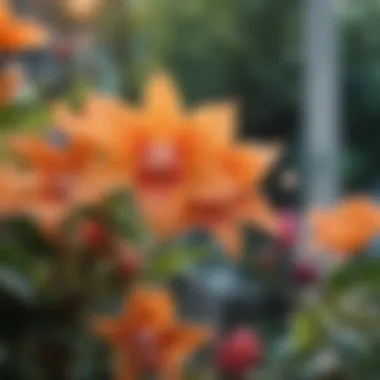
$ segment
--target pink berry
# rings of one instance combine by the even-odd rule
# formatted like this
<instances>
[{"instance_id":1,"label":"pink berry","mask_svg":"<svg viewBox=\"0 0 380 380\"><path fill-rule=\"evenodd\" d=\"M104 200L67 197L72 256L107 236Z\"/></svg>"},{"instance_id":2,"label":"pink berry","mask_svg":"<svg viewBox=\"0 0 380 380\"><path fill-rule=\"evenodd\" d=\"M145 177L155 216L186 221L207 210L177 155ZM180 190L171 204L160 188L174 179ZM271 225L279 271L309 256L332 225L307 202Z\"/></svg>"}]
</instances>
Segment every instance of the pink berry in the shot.
<instances>
[{"instance_id":1,"label":"pink berry","mask_svg":"<svg viewBox=\"0 0 380 380\"><path fill-rule=\"evenodd\" d=\"M309 285L313 283L317 280L318 276L318 271L314 265L310 263L303 262L299 262L294 264L293 269L293 280L299 285Z\"/></svg>"},{"instance_id":2,"label":"pink berry","mask_svg":"<svg viewBox=\"0 0 380 380\"><path fill-rule=\"evenodd\" d=\"M293 246L296 240L297 234L297 222L296 217L293 212L289 210L286 210L280 213L280 223L279 243L287 248L289 248Z\"/></svg>"}]
</instances>

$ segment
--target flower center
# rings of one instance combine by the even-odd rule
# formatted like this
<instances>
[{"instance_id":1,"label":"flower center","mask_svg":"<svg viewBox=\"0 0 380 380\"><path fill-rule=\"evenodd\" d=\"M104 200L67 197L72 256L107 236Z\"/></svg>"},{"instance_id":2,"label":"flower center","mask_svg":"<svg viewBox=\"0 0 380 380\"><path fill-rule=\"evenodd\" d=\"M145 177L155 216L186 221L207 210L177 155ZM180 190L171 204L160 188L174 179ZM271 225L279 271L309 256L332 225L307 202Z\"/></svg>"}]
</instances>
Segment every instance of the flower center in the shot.
<instances>
[{"instance_id":1,"label":"flower center","mask_svg":"<svg viewBox=\"0 0 380 380\"><path fill-rule=\"evenodd\" d=\"M148 187L169 187L174 186L180 183L183 177L183 169L179 153L170 144L157 144L145 150L145 151L137 170L139 184Z\"/></svg>"}]
</instances>

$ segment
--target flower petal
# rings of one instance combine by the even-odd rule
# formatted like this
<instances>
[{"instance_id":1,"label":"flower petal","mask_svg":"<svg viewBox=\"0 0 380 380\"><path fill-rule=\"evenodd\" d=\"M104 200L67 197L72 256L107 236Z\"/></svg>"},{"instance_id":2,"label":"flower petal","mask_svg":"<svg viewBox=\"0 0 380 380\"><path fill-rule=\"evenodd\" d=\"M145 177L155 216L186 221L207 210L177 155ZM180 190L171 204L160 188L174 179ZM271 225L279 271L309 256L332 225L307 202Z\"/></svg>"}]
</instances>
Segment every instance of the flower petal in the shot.
<instances>
[{"instance_id":1,"label":"flower petal","mask_svg":"<svg viewBox=\"0 0 380 380\"><path fill-rule=\"evenodd\" d=\"M172 117L176 120L181 116L183 107L180 95L174 83L170 78L170 77L163 73L157 73L152 76L145 90L144 99L145 110L153 117L161 119L163 117L166 121L170 121ZM160 125L160 128L165 128L165 125Z\"/></svg>"},{"instance_id":2,"label":"flower petal","mask_svg":"<svg viewBox=\"0 0 380 380\"><path fill-rule=\"evenodd\" d=\"M278 235L280 228L280 219L277 213L271 205L265 196L259 192L255 192L249 197L245 201L241 206L241 213L243 219L254 227L258 228L269 234L274 235Z\"/></svg>"},{"instance_id":3,"label":"flower petal","mask_svg":"<svg viewBox=\"0 0 380 380\"><path fill-rule=\"evenodd\" d=\"M8 1L1 1L0 8L0 52L20 52L25 50L39 48L45 46L49 41L49 35L45 29L33 21L21 19L17 18L10 7Z\"/></svg>"},{"instance_id":4,"label":"flower petal","mask_svg":"<svg viewBox=\"0 0 380 380\"><path fill-rule=\"evenodd\" d=\"M167 238L178 232L185 210L185 196L184 189L174 186L173 188L161 189L154 189L140 190L137 195L137 201L138 207L145 221L149 226L158 238Z\"/></svg>"},{"instance_id":5,"label":"flower petal","mask_svg":"<svg viewBox=\"0 0 380 380\"><path fill-rule=\"evenodd\" d=\"M240 183L259 185L265 178L271 168L277 161L282 151L281 147L277 145L272 145L257 143L249 143L247 144L239 144L226 155L225 164L228 169Z\"/></svg>"},{"instance_id":6,"label":"flower petal","mask_svg":"<svg viewBox=\"0 0 380 380\"><path fill-rule=\"evenodd\" d=\"M161 374L164 379L177 380L182 379L183 366L185 362L190 356L194 354L196 350L212 339L213 333L210 329L202 326L190 325L174 325L162 338L161 344L162 346L162 353Z\"/></svg>"},{"instance_id":7,"label":"flower petal","mask_svg":"<svg viewBox=\"0 0 380 380\"><path fill-rule=\"evenodd\" d=\"M173 324L176 319L176 312L174 302L171 294L167 290L144 286L135 287L127 298L125 303L123 319L132 330L136 330L140 327L148 326L153 331L159 331Z\"/></svg>"},{"instance_id":8,"label":"flower petal","mask_svg":"<svg viewBox=\"0 0 380 380\"><path fill-rule=\"evenodd\" d=\"M241 231L239 225L232 222L222 222L214 225L211 229L212 233L221 244L224 249L229 257L233 260L239 260L242 258L243 242Z\"/></svg>"},{"instance_id":9,"label":"flower petal","mask_svg":"<svg viewBox=\"0 0 380 380\"><path fill-rule=\"evenodd\" d=\"M35 22L27 20L21 20L16 23L12 25L9 34L9 43L11 47L20 50L27 50L33 48L41 48L45 46L49 43L50 39L49 35L46 30Z\"/></svg>"},{"instance_id":10,"label":"flower petal","mask_svg":"<svg viewBox=\"0 0 380 380\"><path fill-rule=\"evenodd\" d=\"M6 146L12 154L14 154L24 160L34 168L45 170L57 170L62 165L62 161L59 152L52 147L49 143L38 137L17 135L19 136L11 136L7 141Z\"/></svg>"},{"instance_id":11,"label":"flower petal","mask_svg":"<svg viewBox=\"0 0 380 380\"><path fill-rule=\"evenodd\" d=\"M210 104L196 108L192 116L192 120L195 127L202 129L202 132L212 138L211 142L220 145L220 144L225 145L233 141L238 123L238 114L236 105L232 103L217 103L213 104Z\"/></svg>"},{"instance_id":12,"label":"flower petal","mask_svg":"<svg viewBox=\"0 0 380 380\"><path fill-rule=\"evenodd\" d=\"M9 67L11 68L0 69L0 106L5 105L12 104L16 99L17 101L17 96L23 84L25 79L23 71L18 67Z\"/></svg>"},{"instance_id":13,"label":"flower petal","mask_svg":"<svg viewBox=\"0 0 380 380\"><path fill-rule=\"evenodd\" d=\"M144 374L142 372L139 364L137 360L133 360L133 355L128 355L129 350L121 349L116 351L114 357L113 364L114 380L137 380L142 378Z\"/></svg>"}]
</instances>

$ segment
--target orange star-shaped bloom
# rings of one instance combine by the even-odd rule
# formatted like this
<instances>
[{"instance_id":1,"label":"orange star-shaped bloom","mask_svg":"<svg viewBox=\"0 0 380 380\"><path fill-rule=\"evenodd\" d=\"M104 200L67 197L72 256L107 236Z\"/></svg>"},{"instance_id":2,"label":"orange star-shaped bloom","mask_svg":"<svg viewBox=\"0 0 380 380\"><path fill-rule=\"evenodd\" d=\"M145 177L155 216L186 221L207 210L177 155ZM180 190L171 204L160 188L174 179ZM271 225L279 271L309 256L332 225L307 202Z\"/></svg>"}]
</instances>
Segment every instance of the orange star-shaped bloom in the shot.
<instances>
[{"instance_id":1,"label":"orange star-shaped bloom","mask_svg":"<svg viewBox=\"0 0 380 380\"><path fill-rule=\"evenodd\" d=\"M10 8L8 0L0 0L0 53L17 53L32 49L39 48L46 45L49 40L46 30L33 21L21 19L17 18L13 13Z\"/></svg>"},{"instance_id":2,"label":"orange star-shaped bloom","mask_svg":"<svg viewBox=\"0 0 380 380\"><path fill-rule=\"evenodd\" d=\"M249 152L250 148L236 150L228 149L233 140L237 123L237 111L235 106L230 103L219 103L200 106L192 110L186 109L173 82L165 75L157 74L149 81L144 93L142 104L138 107L124 105L105 97L94 97L83 110L93 117L92 127L81 133L86 133L117 162L117 170L121 170L128 179L141 210L147 221L160 236L178 231L180 222L185 211L188 193L193 191L193 182L199 180L199 170L206 163L211 166L217 161L217 165L227 166L227 172L234 171L237 181L254 184L262 174L257 153ZM253 157L256 161L253 171L249 166ZM72 119L76 117L66 112L66 117ZM234 161L239 161L237 166Z\"/></svg>"},{"instance_id":3,"label":"orange star-shaped bloom","mask_svg":"<svg viewBox=\"0 0 380 380\"><path fill-rule=\"evenodd\" d=\"M125 177L147 222L159 236L167 236L193 224L208 225L203 217L199 219L199 203L205 208L205 203L210 206L210 198L215 198L214 202L222 201L223 207L233 210L234 218L228 217L228 222L217 223L218 235L231 235L230 246L235 235L229 225L237 229L237 223L230 223L233 218L248 220L263 225L266 229L275 230L274 214L263 196L260 186L270 167L278 156L278 149L262 147L258 144L241 144L235 141L238 115L236 106L225 102L202 105L193 109L186 108L175 85L166 75L156 74L148 83L144 91L142 103L138 106L127 105L105 96L94 95L86 103L81 113L90 121L91 127L81 128L79 121L81 116L61 107L59 113L70 122L65 123L73 128L68 132L77 135L85 135L112 159L114 169ZM234 189L232 199L230 195L223 199L227 181ZM207 191L206 199L202 199L205 187ZM214 222L211 229L215 230Z\"/></svg>"},{"instance_id":4,"label":"orange star-shaped bloom","mask_svg":"<svg viewBox=\"0 0 380 380\"><path fill-rule=\"evenodd\" d=\"M183 324L177 319L174 302L171 296L166 290L143 287L137 287L128 298L124 309L119 316L111 318L103 317L94 322L94 331L106 339L114 350L115 368L115 380L137 380L143 378L144 373L152 371L161 376L160 378L167 380L180 380L184 361L190 357L200 346L206 343L212 335L209 329L200 326Z\"/></svg>"},{"instance_id":5,"label":"orange star-shaped bloom","mask_svg":"<svg viewBox=\"0 0 380 380\"><path fill-rule=\"evenodd\" d=\"M190 126L192 119L187 113L171 80L162 75L156 75L148 84L144 94L144 99L140 107L133 107L105 97L95 96L88 101L84 109L84 113L93 120L91 127L81 131L77 128L72 133L87 134L88 138L96 141L99 147L104 150L114 163L114 170L121 172L128 180L137 202L148 223L158 235L167 235L177 230L177 223L184 206L184 199L195 164L200 154L196 152L197 145L205 143L199 139L194 139L193 132ZM76 116L61 109L66 118L73 120Z\"/></svg>"},{"instance_id":6,"label":"orange star-shaped bloom","mask_svg":"<svg viewBox=\"0 0 380 380\"><path fill-rule=\"evenodd\" d=\"M342 200L336 207L329 209L312 211L310 215L310 221L312 229L312 245L317 248L323 250L331 251L338 255L349 256L358 253L364 249L375 236L379 229L380 214L379 209L376 205L370 198L362 196L355 196Z\"/></svg>"}]
</instances>

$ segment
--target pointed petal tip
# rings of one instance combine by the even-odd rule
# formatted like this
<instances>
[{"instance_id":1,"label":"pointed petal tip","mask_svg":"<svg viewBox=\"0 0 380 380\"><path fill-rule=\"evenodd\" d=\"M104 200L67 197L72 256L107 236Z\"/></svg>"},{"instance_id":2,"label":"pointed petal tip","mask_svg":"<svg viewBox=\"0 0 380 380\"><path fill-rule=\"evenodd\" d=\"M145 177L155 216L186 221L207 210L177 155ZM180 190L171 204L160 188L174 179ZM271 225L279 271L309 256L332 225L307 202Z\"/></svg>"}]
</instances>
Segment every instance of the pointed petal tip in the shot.
<instances>
[{"instance_id":1,"label":"pointed petal tip","mask_svg":"<svg viewBox=\"0 0 380 380\"><path fill-rule=\"evenodd\" d=\"M177 87L176 82L171 76L163 72L158 71L152 74L146 83L144 94L144 98L145 106L150 112L156 116L164 114L171 117L176 117L181 114L182 104L181 93Z\"/></svg>"}]
</instances>

